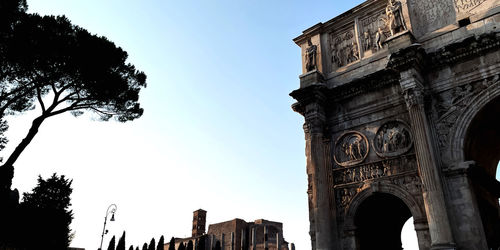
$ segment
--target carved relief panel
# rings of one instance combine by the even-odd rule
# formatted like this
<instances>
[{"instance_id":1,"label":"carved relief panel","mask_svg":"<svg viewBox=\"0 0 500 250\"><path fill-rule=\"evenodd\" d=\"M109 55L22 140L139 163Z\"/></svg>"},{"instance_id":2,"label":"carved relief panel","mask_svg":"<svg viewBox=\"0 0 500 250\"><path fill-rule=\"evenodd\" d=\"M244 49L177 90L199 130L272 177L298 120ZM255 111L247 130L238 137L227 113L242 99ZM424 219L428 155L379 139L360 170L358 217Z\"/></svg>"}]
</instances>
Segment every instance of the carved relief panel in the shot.
<instances>
[{"instance_id":1,"label":"carved relief panel","mask_svg":"<svg viewBox=\"0 0 500 250\"><path fill-rule=\"evenodd\" d=\"M391 176L409 171L417 170L417 164L414 155L410 156L404 156L397 158L379 161L373 163L360 165L355 167L343 168L334 170L334 181L336 185L354 183L361 182L378 178Z\"/></svg>"},{"instance_id":2,"label":"carved relief panel","mask_svg":"<svg viewBox=\"0 0 500 250\"><path fill-rule=\"evenodd\" d=\"M478 94L485 90L491 85L500 84L500 75L496 75L482 81L478 81L458 86L439 93L434 95L432 100L433 104L433 118L435 121L439 147L442 149L446 148L449 144L449 135L455 123L466 107L472 103L472 99Z\"/></svg>"},{"instance_id":3,"label":"carved relief panel","mask_svg":"<svg viewBox=\"0 0 500 250\"><path fill-rule=\"evenodd\" d=\"M365 177L356 178L354 183L347 179L347 182L340 182L334 187L336 200L337 212L341 214L345 213L347 206L349 206L353 198L362 190L365 185L365 182L359 182L359 180L365 180L379 178L381 183L393 184L407 191L419 200L421 196L422 184L420 177L418 176L416 159L414 155L410 155L395 159L381 161L376 163L363 165L355 168L339 170L333 174L337 177L344 178L346 172L352 173L361 170L360 174Z\"/></svg>"},{"instance_id":4,"label":"carved relief panel","mask_svg":"<svg viewBox=\"0 0 500 250\"><path fill-rule=\"evenodd\" d=\"M364 57L369 56L383 48L382 44L390 35L390 31L387 27L385 22L386 18L385 11L383 10L379 10L374 14L361 18L359 22L360 40L362 45L363 55Z\"/></svg>"},{"instance_id":5,"label":"carved relief panel","mask_svg":"<svg viewBox=\"0 0 500 250\"><path fill-rule=\"evenodd\" d=\"M369 151L369 144L367 138L362 134L358 132L354 131L350 131L341 135L337 140L335 145L334 154L334 159L337 164L341 166L351 166L363 162L367 156Z\"/></svg>"},{"instance_id":6,"label":"carved relief panel","mask_svg":"<svg viewBox=\"0 0 500 250\"><path fill-rule=\"evenodd\" d=\"M358 60L360 57L358 44L357 44L355 35L354 24L352 24L346 29L340 32L333 32L329 34L329 45L330 61L333 72L334 71L339 68L345 66Z\"/></svg>"},{"instance_id":7,"label":"carved relief panel","mask_svg":"<svg viewBox=\"0 0 500 250\"><path fill-rule=\"evenodd\" d=\"M373 141L373 147L377 155L384 157L391 157L403 154L407 152L412 146L413 139L411 135L410 130L406 124L400 121L390 121L382 125L378 130Z\"/></svg>"}]
</instances>

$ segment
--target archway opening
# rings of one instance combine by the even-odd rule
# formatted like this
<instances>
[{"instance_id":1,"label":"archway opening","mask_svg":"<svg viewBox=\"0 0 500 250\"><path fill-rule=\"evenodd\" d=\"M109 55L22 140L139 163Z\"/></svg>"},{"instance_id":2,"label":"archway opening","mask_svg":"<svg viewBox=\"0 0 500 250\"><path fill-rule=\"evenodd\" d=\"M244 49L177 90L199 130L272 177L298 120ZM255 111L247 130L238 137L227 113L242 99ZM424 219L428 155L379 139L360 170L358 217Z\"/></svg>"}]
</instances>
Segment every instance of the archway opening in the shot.
<instances>
[{"instance_id":1,"label":"archway opening","mask_svg":"<svg viewBox=\"0 0 500 250\"><path fill-rule=\"evenodd\" d=\"M376 193L367 198L360 205L356 213L354 221L357 229L357 243L360 250L369 249L402 250L401 234L403 226L405 223L412 215L409 209L404 202L395 196L384 193Z\"/></svg>"},{"instance_id":2,"label":"archway opening","mask_svg":"<svg viewBox=\"0 0 500 250\"><path fill-rule=\"evenodd\" d=\"M414 223L413 217L410 217L405 223L402 229L401 235L402 245L402 249L407 250L417 250L419 249L418 240L415 228Z\"/></svg>"},{"instance_id":3,"label":"archway opening","mask_svg":"<svg viewBox=\"0 0 500 250\"><path fill-rule=\"evenodd\" d=\"M469 175L479 210L487 242L489 248L497 249L500 245L500 208L499 204L500 190L500 182L496 179L500 157L500 97L497 97L478 112L470 124L465 138L464 153L465 159L468 161L472 160L476 162L475 166L469 170Z\"/></svg>"}]
</instances>

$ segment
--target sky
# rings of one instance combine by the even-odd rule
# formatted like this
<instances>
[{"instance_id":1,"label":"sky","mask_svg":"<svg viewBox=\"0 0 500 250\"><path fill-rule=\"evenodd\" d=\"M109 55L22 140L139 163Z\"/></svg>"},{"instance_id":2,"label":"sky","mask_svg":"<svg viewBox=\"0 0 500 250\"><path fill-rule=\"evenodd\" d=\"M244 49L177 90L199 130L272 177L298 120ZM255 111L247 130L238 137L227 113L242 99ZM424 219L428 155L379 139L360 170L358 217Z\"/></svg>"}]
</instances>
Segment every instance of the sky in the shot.
<instances>
[{"instance_id":1,"label":"sky","mask_svg":"<svg viewBox=\"0 0 500 250\"><path fill-rule=\"evenodd\" d=\"M296 244L297 249L310 249L304 145L303 118L289 107L294 101L288 94L299 87L301 68L300 48L291 41L309 27L328 20L357 5L363 1L233 0L187 0L181 1L161 0L28 0L29 11L45 15L65 15L74 23L97 35L106 37L129 53L128 61L146 73L148 87L141 92L140 101L145 111L141 118L127 123L93 121L91 116L74 117L64 114L49 119L16 163L13 186L24 193L35 187L38 174L47 179L54 172L73 179L72 208L75 216L71 227L76 234L71 246L98 249L106 210L110 204L117 204L116 221L108 223L103 248L113 235L120 236L125 229L127 245L141 246L152 239L191 236L192 212L200 208L207 210L207 225L237 218L252 221L260 218L283 222L285 240ZM0 156L7 156L27 132L35 111L10 118L8 136L10 143Z\"/></svg>"}]
</instances>

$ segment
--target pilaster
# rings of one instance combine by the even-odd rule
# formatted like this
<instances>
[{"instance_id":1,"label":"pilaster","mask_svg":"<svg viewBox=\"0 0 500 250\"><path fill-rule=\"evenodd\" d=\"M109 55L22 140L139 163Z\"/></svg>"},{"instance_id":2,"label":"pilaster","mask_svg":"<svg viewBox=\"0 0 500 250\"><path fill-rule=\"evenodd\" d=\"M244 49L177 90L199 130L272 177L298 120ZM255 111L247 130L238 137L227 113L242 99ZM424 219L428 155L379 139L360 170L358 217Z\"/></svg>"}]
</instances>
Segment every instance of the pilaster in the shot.
<instances>
[{"instance_id":1,"label":"pilaster","mask_svg":"<svg viewBox=\"0 0 500 250\"><path fill-rule=\"evenodd\" d=\"M325 105L326 101L326 88L323 83L317 83L308 87L297 90L290 95L299 101L293 106L294 110L302 114L305 118L304 129L306 145L306 170L308 178L308 188L310 228L310 232L313 250L329 250L334 248L334 243L336 235L334 232L334 224L331 212L330 203L328 177L328 166L325 155L327 155L328 145L325 144L325 137L329 136L325 133L326 123Z\"/></svg>"},{"instance_id":2,"label":"pilaster","mask_svg":"<svg viewBox=\"0 0 500 250\"><path fill-rule=\"evenodd\" d=\"M434 145L431 135L430 127L425 113L424 104L424 80L421 74L421 67L424 61L419 59L425 57L424 52L417 47L411 47L395 54L391 60L393 64L398 66L394 68L400 72L400 85L403 92L409 115L414 138L414 142L418 165L418 169L422 182L422 191L431 241L431 249L455 249L455 246L446 207L442 183L440 176L440 171L434 153Z\"/></svg>"}]
</instances>

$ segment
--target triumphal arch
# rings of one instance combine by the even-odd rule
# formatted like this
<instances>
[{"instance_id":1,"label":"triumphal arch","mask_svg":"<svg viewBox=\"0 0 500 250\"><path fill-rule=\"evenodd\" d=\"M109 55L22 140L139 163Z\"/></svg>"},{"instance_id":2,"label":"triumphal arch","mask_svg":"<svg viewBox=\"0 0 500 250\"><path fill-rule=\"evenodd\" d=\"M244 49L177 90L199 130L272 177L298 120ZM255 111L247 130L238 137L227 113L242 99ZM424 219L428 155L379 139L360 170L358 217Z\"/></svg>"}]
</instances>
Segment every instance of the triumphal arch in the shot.
<instances>
[{"instance_id":1,"label":"triumphal arch","mask_svg":"<svg viewBox=\"0 0 500 250\"><path fill-rule=\"evenodd\" d=\"M497 249L500 245L500 183L495 179L500 153L500 0L369 0L324 23L315 24L293 40L301 49L303 72L300 76L300 87L290 94L297 102L291 107L305 118L304 125L307 165L310 231L312 249L401 249L400 235L403 224L412 216L420 249Z\"/></svg>"}]
</instances>

